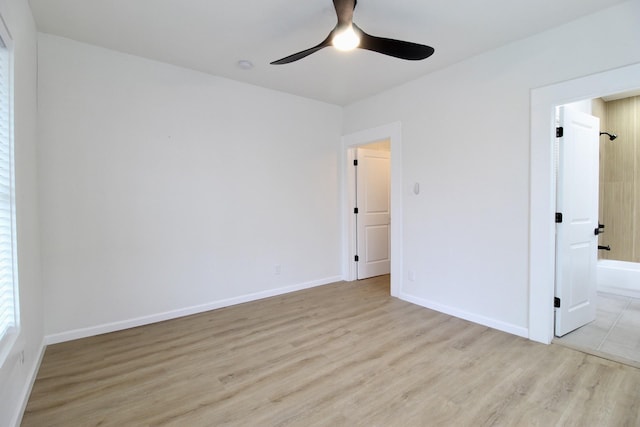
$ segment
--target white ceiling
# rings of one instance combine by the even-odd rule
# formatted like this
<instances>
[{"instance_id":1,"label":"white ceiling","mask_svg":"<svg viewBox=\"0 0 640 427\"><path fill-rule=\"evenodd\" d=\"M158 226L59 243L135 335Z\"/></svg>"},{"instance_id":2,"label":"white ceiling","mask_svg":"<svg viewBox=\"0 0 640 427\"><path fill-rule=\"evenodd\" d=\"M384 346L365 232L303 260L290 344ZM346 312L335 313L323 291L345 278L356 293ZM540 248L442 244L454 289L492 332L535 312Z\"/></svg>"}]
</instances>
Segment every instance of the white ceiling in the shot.
<instances>
[{"instance_id":1,"label":"white ceiling","mask_svg":"<svg viewBox=\"0 0 640 427\"><path fill-rule=\"evenodd\" d=\"M431 0L359 0L353 19L368 34L406 40L433 46L437 52L424 61L406 61L362 50L346 53L327 48L297 62L286 65L269 65L272 61L315 45L324 39L336 23L332 0L255 0L233 1L211 0L29 0L39 31L224 77L340 105L345 105L411 80L469 57L614 5L625 0ZM236 63L246 58L256 65L250 70L242 70Z\"/></svg>"}]
</instances>

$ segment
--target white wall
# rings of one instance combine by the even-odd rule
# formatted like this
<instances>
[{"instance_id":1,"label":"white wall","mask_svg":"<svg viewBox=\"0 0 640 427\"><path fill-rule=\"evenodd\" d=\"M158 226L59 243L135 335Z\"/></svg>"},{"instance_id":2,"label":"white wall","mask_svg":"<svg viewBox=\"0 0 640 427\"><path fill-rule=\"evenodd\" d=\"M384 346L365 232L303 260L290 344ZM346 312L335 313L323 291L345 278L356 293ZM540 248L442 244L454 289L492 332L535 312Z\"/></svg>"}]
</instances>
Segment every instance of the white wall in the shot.
<instances>
[{"instance_id":1,"label":"white wall","mask_svg":"<svg viewBox=\"0 0 640 427\"><path fill-rule=\"evenodd\" d=\"M42 354L43 344L42 287L40 277L39 232L38 225L36 127L37 103L36 90L37 62L36 45L37 41L35 27L27 2L22 0L0 1L0 13L5 21L14 41L14 119L17 227L18 267L20 298L21 330L16 342L5 364L0 369L0 426L10 426L16 424L22 413L22 405L25 403ZM24 350L24 363L20 356Z\"/></svg>"},{"instance_id":2,"label":"white wall","mask_svg":"<svg viewBox=\"0 0 640 427\"><path fill-rule=\"evenodd\" d=\"M527 336L528 330L529 289L528 276L529 238L530 89L640 61L640 27L636 24L640 13L640 2L634 0L538 35L472 58L402 86L349 106L345 109L344 132L348 133L396 121L402 122L403 162L404 257L402 295L406 299L514 333ZM421 184L420 196L411 195L410 189L416 181ZM607 31L593 31L605 22L616 24L607 26ZM409 269L417 273L413 283L407 277Z\"/></svg>"},{"instance_id":3,"label":"white wall","mask_svg":"<svg viewBox=\"0 0 640 427\"><path fill-rule=\"evenodd\" d=\"M45 282L45 331L51 342L107 331L340 279L340 152L341 108L47 35L39 35L39 121L43 275ZM276 264L281 266L281 275L274 274Z\"/></svg>"}]
</instances>

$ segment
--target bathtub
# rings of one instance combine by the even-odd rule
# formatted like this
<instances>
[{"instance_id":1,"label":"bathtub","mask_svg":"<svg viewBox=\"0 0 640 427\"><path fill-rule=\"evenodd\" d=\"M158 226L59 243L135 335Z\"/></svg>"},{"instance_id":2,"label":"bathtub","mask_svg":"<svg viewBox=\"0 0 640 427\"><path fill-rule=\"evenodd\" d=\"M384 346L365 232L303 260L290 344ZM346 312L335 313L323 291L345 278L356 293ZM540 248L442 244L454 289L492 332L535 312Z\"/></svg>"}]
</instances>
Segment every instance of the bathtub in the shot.
<instances>
[{"instance_id":1,"label":"bathtub","mask_svg":"<svg viewBox=\"0 0 640 427\"><path fill-rule=\"evenodd\" d=\"M612 260L599 260L597 264L597 285L598 291L610 293L637 298L640 298L640 263Z\"/></svg>"}]
</instances>

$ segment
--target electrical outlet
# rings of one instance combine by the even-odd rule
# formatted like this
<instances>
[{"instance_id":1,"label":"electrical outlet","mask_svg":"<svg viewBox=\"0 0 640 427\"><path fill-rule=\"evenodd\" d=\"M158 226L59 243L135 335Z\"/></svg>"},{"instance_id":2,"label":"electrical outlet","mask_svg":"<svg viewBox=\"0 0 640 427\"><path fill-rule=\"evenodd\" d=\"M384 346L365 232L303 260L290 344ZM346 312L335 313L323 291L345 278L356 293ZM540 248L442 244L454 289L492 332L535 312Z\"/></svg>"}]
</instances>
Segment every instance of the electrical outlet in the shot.
<instances>
[{"instance_id":1,"label":"electrical outlet","mask_svg":"<svg viewBox=\"0 0 640 427\"><path fill-rule=\"evenodd\" d=\"M408 277L409 281L410 281L414 282L416 279L416 274L414 270L409 270L408 273Z\"/></svg>"},{"instance_id":2,"label":"electrical outlet","mask_svg":"<svg viewBox=\"0 0 640 427\"><path fill-rule=\"evenodd\" d=\"M20 364L23 365L24 365L25 358L24 351L25 350L21 350L19 356Z\"/></svg>"},{"instance_id":3,"label":"electrical outlet","mask_svg":"<svg viewBox=\"0 0 640 427\"><path fill-rule=\"evenodd\" d=\"M276 275L280 275L281 273L281 265L278 264L274 266L274 274Z\"/></svg>"}]
</instances>

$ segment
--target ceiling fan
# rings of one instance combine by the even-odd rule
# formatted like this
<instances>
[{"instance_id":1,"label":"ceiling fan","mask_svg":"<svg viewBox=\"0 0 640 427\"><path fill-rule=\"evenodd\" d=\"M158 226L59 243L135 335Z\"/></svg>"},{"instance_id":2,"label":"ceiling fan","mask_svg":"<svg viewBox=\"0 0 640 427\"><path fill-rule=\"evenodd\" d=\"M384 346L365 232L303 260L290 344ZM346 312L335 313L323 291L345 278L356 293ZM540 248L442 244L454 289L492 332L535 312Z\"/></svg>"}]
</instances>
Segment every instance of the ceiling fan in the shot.
<instances>
[{"instance_id":1,"label":"ceiling fan","mask_svg":"<svg viewBox=\"0 0 640 427\"><path fill-rule=\"evenodd\" d=\"M333 0L338 21L335 27L321 43L313 47L272 62L277 65L290 63L301 59L328 46L332 45L341 50L350 50L356 48L364 49L407 60L421 60L430 56L435 52L432 47L420 44L404 41L373 36L362 31L353 21L353 13L358 0Z\"/></svg>"}]
</instances>

